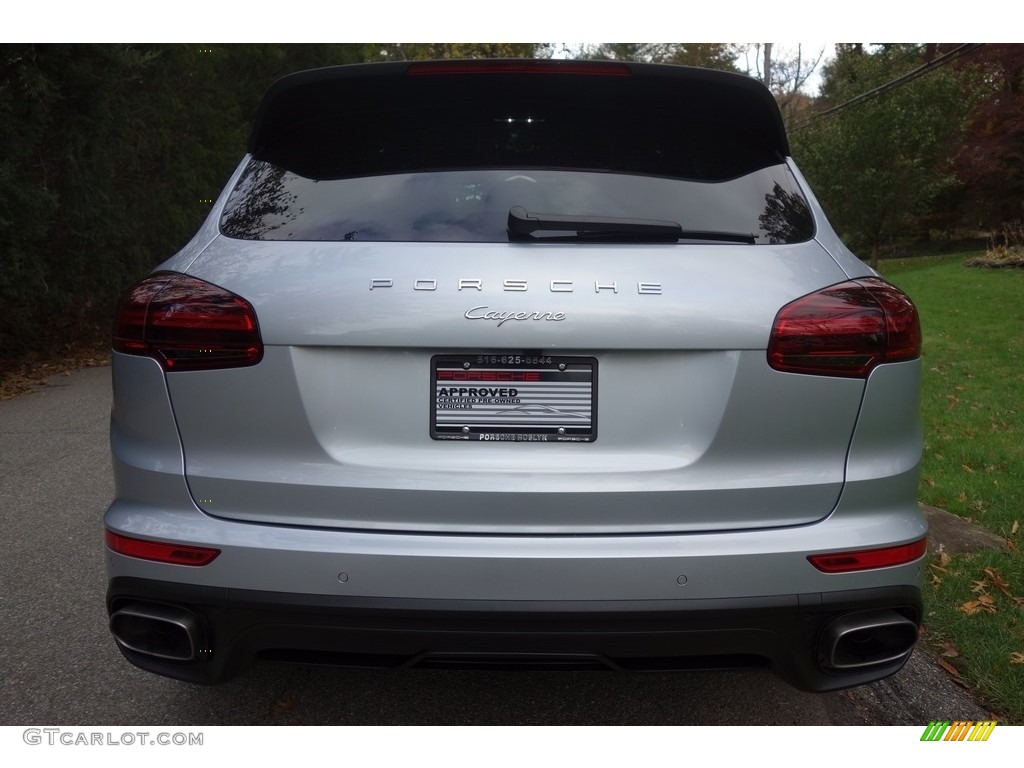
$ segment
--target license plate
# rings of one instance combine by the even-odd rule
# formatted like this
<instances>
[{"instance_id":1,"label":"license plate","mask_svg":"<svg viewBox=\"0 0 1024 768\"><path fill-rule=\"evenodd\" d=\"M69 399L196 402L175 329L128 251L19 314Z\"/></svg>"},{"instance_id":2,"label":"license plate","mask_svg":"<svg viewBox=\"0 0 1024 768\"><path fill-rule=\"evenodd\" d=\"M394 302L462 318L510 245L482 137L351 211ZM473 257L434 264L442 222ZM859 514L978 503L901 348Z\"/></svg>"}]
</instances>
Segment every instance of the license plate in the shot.
<instances>
[{"instance_id":1,"label":"license plate","mask_svg":"<svg viewBox=\"0 0 1024 768\"><path fill-rule=\"evenodd\" d=\"M537 354L500 354L436 355L431 358L431 438L438 440L491 441L498 442L590 442L596 439L596 359L591 357L568 357Z\"/></svg>"}]
</instances>

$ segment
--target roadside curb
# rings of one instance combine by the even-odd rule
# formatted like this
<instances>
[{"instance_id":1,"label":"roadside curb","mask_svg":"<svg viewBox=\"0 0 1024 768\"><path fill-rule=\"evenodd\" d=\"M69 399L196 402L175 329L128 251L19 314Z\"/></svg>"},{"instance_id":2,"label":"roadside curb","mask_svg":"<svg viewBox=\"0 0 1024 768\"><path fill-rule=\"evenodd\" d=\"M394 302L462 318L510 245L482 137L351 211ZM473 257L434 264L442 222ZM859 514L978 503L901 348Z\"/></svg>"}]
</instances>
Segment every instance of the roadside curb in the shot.
<instances>
[{"instance_id":1,"label":"roadside curb","mask_svg":"<svg viewBox=\"0 0 1024 768\"><path fill-rule=\"evenodd\" d=\"M929 524L928 543L928 555L933 556L941 551L950 554L965 554L991 549L1007 551L1005 539L990 531L986 530L942 509L919 503L921 510Z\"/></svg>"}]
</instances>

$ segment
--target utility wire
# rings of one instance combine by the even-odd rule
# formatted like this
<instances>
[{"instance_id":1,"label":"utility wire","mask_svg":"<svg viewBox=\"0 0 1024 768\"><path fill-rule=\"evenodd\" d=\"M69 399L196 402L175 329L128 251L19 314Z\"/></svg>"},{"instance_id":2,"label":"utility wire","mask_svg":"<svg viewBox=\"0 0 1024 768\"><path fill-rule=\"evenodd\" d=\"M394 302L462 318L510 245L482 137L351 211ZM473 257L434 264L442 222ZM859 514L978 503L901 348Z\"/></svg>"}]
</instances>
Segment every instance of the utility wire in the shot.
<instances>
[{"instance_id":1,"label":"utility wire","mask_svg":"<svg viewBox=\"0 0 1024 768\"><path fill-rule=\"evenodd\" d=\"M793 126L788 129L790 133L804 128L825 117L847 109L876 97L883 93L910 82L942 66L948 65L957 59L981 47L984 44L963 44L951 50L890 81L869 90L840 104L817 113L806 120Z\"/></svg>"}]
</instances>

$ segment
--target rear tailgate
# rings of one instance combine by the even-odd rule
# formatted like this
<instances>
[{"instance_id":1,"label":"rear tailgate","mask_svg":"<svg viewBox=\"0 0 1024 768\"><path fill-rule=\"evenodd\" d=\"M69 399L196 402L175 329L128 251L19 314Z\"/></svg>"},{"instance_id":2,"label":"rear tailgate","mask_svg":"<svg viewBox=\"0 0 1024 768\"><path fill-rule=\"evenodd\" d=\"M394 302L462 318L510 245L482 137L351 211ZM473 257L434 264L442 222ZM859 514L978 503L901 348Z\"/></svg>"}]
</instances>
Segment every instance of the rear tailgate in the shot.
<instances>
[{"instance_id":1,"label":"rear tailgate","mask_svg":"<svg viewBox=\"0 0 1024 768\"><path fill-rule=\"evenodd\" d=\"M232 370L169 373L167 379L184 449L187 480L196 503L211 515L271 523L377 530L491 533L634 533L729 530L802 524L821 519L833 509L842 488L846 455L865 381L779 373L766 365L765 350L774 317L784 303L846 277L818 246L642 245L432 244L251 242L219 239L191 266L189 273L243 296L255 306L266 350L260 365ZM473 370L525 370L551 356L592 366L592 441L437 440L431 436L441 387L431 362L438 355L468 362Z\"/></svg>"}]
</instances>

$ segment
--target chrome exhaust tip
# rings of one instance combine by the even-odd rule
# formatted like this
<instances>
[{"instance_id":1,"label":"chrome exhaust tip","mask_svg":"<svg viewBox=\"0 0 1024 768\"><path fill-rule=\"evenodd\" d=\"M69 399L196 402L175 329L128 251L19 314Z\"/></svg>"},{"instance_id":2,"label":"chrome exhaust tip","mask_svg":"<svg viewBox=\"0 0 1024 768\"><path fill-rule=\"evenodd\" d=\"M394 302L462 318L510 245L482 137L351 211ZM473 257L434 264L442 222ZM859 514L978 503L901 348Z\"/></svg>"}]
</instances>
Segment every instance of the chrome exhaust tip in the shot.
<instances>
[{"instance_id":1,"label":"chrome exhaust tip","mask_svg":"<svg viewBox=\"0 0 1024 768\"><path fill-rule=\"evenodd\" d=\"M838 671L849 671L896 663L906 659L912 651L919 635L916 623L894 611L889 610L851 614L835 619L826 627L821 643L821 660L824 667Z\"/></svg>"},{"instance_id":2,"label":"chrome exhaust tip","mask_svg":"<svg viewBox=\"0 0 1024 768\"><path fill-rule=\"evenodd\" d=\"M200 621L198 616L181 609L155 604L132 603L121 608L111 615L109 625L111 631L119 645L132 652L170 661L193 661L198 654L200 631Z\"/></svg>"}]
</instances>

